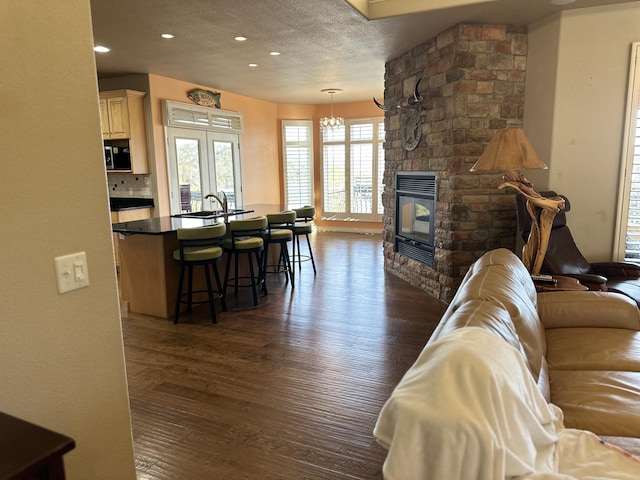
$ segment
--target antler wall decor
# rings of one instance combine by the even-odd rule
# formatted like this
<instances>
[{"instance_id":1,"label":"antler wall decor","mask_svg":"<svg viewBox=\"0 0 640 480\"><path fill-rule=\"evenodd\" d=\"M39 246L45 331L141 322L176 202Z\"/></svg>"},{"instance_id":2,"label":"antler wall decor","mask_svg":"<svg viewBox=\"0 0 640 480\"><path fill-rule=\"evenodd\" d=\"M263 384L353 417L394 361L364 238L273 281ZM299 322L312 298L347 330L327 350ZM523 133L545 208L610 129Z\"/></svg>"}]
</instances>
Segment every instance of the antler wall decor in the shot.
<instances>
[{"instance_id":1,"label":"antler wall decor","mask_svg":"<svg viewBox=\"0 0 640 480\"><path fill-rule=\"evenodd\" d=\"M405 101L403 101L399 104L390 106L386 106L377 101L375 97L372 98L377 107L384 111L389 111L404 108L408 108L416 105L421 102L423 98L419 91L419 85L422 80L422 77L418 79L415 85L413 95L409 96Z\"/></svg>"}]
</instances>

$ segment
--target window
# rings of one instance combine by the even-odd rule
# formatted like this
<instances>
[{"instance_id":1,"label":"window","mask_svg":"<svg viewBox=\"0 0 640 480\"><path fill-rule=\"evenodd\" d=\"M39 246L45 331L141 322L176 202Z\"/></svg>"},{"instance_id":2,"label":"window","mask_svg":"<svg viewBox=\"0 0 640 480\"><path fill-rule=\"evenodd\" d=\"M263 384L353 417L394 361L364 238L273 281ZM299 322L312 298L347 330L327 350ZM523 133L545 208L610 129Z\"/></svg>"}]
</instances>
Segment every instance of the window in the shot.
<instances>
[{"instance_id":1,"label":"window","mask_svg":"<svg viewBox=\"0 0 640 480\"><path fill-rule=\"evenodd\" d=\"M372 118L368 119L345 120L345 127L322 128L322 203L323 216L330 219L347 220L380 221L383 213L381 198L383 188L382 181L384 173L384 122L382 118Z\"/></svg>"},{"instance_id":2,"label":"window","mask_svg":"<svg viewBox=\"0 0 640 480\"><path fill-rule=\"evenodd\" d=\"M625 139L623 147L622 169L620 189L621 194L619 199L615 249L614 256L620 261L626 260L637 261L640 257L640 68L638 56L640 52L640 42L636 42L632 46L629 85L625 133Z\"/></svg>"},{"instance_id":3,"label":"window","mask_svg":"<svg viewBox=\"0 0 640 480\"><path fill-rule=\"evenodd\" d=\"M284 158L284 183L285 205L288 210L308 205L313 205L313 152L312 121L282 121L282 131Z\"/></svg>"}]
</instances>

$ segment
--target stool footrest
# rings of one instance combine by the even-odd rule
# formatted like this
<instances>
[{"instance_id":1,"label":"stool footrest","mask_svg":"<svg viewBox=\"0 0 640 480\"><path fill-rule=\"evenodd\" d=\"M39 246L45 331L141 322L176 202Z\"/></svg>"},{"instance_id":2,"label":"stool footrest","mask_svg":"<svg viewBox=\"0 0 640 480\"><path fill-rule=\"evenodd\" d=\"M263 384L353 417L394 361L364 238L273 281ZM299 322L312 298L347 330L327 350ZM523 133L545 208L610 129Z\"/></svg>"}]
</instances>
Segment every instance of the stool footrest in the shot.
<instances>
[{"instance_id":1,"label":"stool footrest","mask_svg":"<svg viewBox=\"0 0 640 480\"><path fill-rule=\"evenodd\" d=\"M195 290L191 292L192 297L198 294L203 294L208 296L205 300L195 300L192 298L191 304L198 304L209 303L208 290ZM222 292L213 291L213 297L214 301L219 300L223 298ZM183 298L188 297L189 293L186 292L181 294L180 299L180 303L189 304L188 300L182 300Z\"/></svg>"}]
</instances>

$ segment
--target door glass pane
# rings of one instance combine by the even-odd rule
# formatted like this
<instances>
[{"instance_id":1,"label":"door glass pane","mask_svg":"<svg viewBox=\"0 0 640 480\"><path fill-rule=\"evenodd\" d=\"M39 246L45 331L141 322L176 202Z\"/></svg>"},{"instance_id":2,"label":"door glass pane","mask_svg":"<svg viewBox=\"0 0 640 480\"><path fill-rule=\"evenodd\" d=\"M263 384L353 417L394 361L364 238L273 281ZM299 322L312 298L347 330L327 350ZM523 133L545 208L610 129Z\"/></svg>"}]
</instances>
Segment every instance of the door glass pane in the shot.
<instances>
[{"instance_id":1,"label":"door glass pane","mask_svg":"<svg viewBox=\"0 0 640 480\"><path fill-rule=\"evenodd\" d=\"M189 139L175 138L176 153L178 170L178 179L180 187L180 203L181 212L198 211L202 209L202 189L201 182L199 140Z\"/></svg>"},{"instance_id":2,"label":"door glass pane","mask_svg":"<svg viewBox=\"0 0 640 480\"><path fill-rule=\"evenodd\" d=\"M236 208L234 173L233 145L231 142L221 141L214 141L214 159L215 183L217 192L223 192L227 195L228 203L228 208Z\"/></svg>"}]
</instances>

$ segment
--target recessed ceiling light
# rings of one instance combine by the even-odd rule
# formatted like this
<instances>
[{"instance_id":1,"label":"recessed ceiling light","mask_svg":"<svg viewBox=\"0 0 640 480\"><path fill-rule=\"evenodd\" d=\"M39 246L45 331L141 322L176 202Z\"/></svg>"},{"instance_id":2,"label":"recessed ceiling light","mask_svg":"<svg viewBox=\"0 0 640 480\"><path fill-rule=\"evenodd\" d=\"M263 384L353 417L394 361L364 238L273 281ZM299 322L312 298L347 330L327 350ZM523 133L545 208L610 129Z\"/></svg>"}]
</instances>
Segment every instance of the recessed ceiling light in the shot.
<instances>
[{"instance_id":1,"label":"recessed ceiling light","mask_svg":"<svg viewBox=\"0 0 640 480\"><path fill-rule=\"evenodd\" d=\"M243 41L247 40L247 38L243 36L236 36L234 39L237 41Z\"/></svg>"},{"instance_id":2,"label":"recessed ceiling light","mask_svg":"<svg viewBox=\"0 0 640 480\"><path fill-rule=\"evenodd\" d=\"M258 66L259 65L255 63L251 63L249 64L248 65L248 66L254 68Z\"/></svg>"},{"instance_id":3,"label":"recessed ceiling light","mask_svg":"<svg viewBox=\"0 0 640 480\"><path fill-rule=\"evenodd\" d=\"M104 46L98 45L97 44L94 48L94 51L100 53L106 53L110 51L110 49Z\"/></svg>"},{"instance_id":4,"label":"recessed ceiling light","mask_svg":"<svg viewBox=\"0 0 640 480\"><path fill-rule=\"evenodd\" d=\"M575 2L575 0L550 0L549 3L553 5L560 6L569 4Z\"/></svg>"},{"instance_id":5,"label":"recessed ceiling light","mask_svg":"<svg viewBox=\"0 0 640 480\"><path fill-rule=\"evenodd\" d=\"M274 56L278 56L282 54L281 53L276 51L272 51L271 53L270 51L270 55Z\"/></svg>"},{"instance_id":6,"label":"recessed ceiling light","mask_svg":"<svg viewBox=\"0 0 640 480\"><path fill-rule=\"evenodd\" d=\"M161 36L161 37L166 39L170 39L174 38L174 35L167 33L163 33Z\"/></svg>"}]
</instances>

